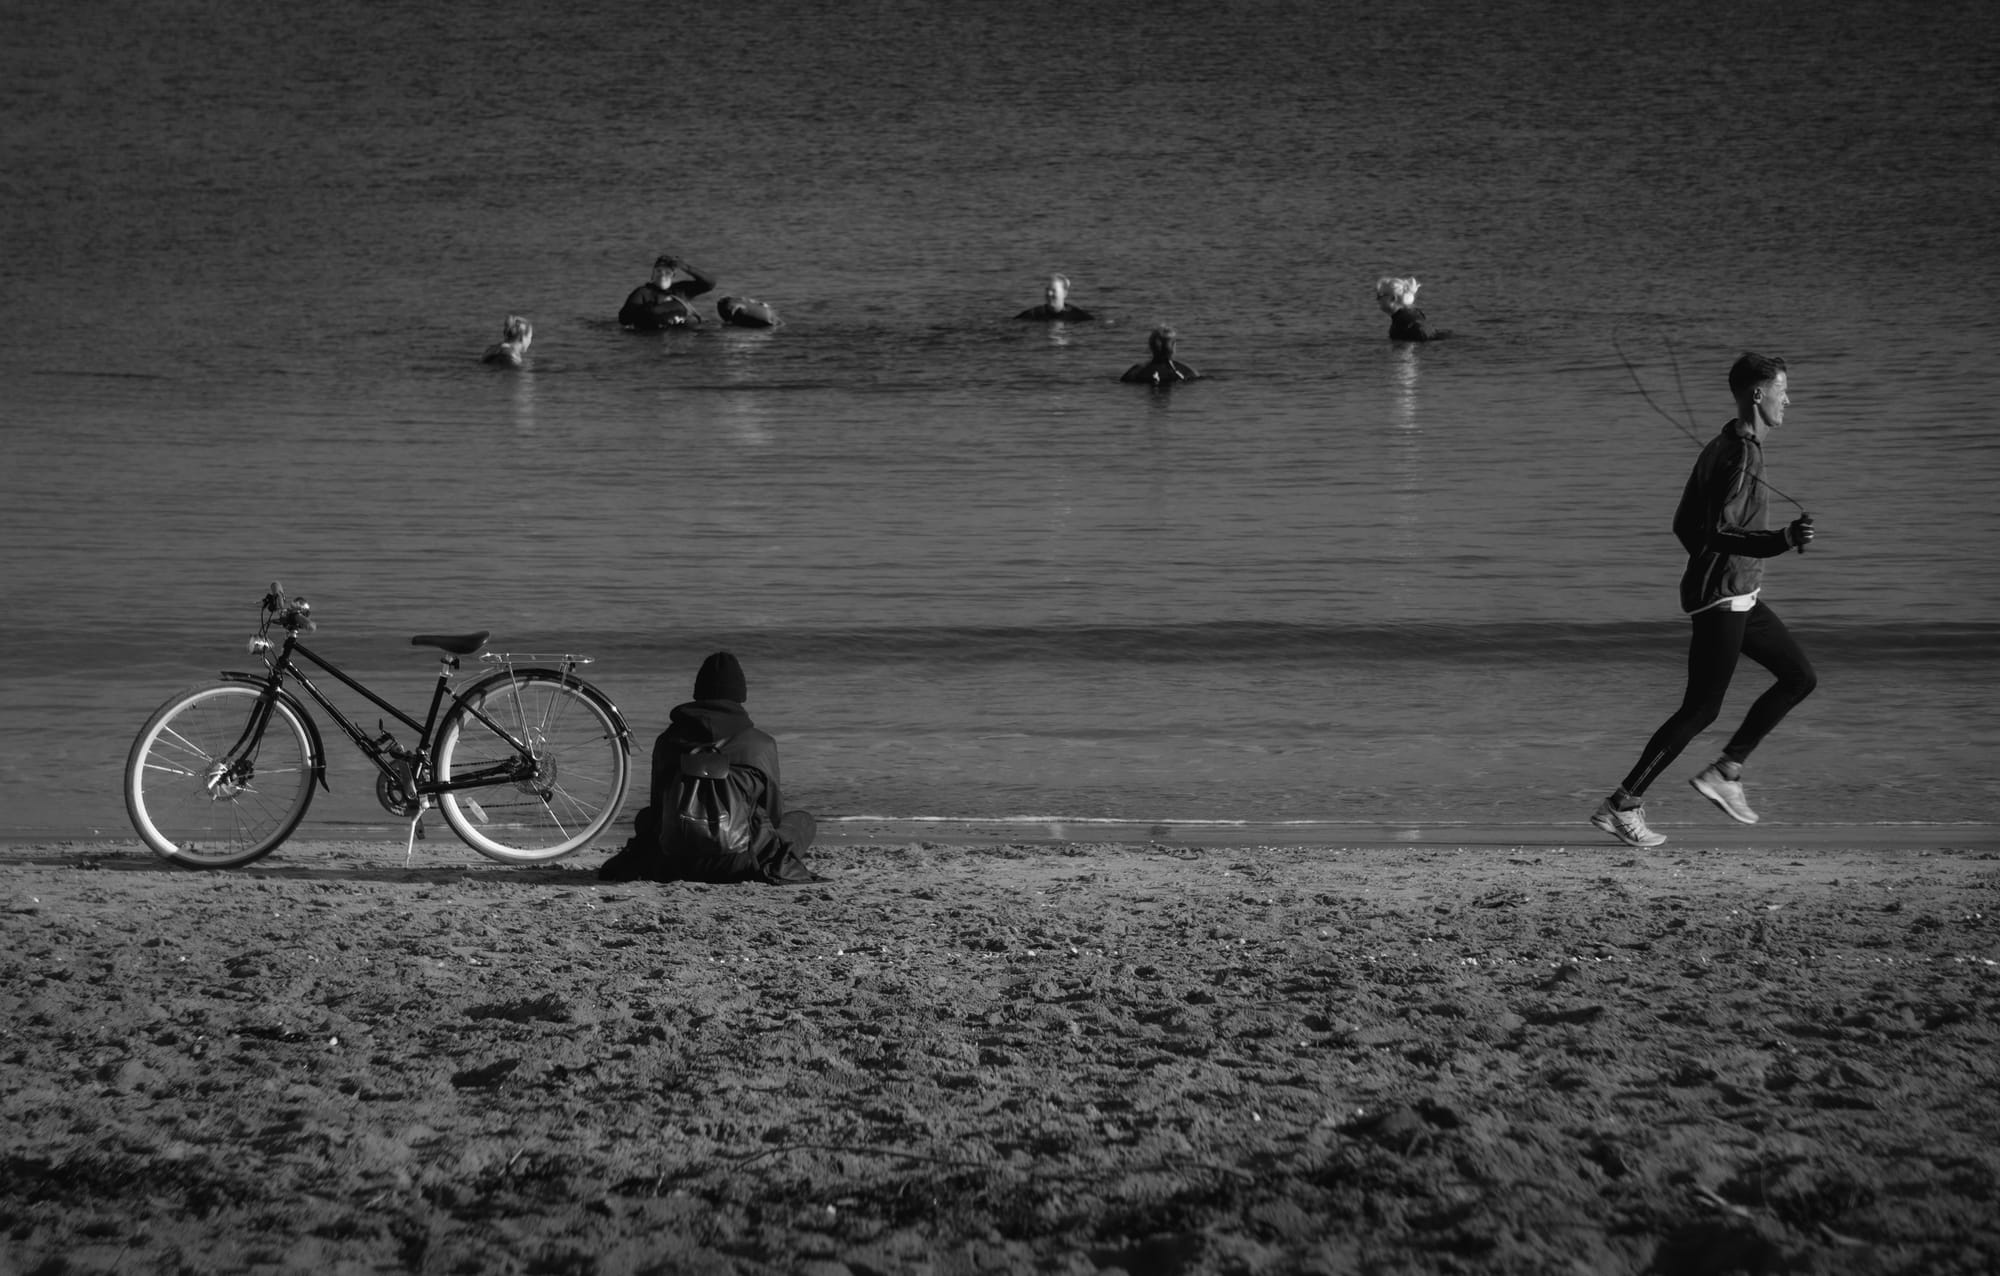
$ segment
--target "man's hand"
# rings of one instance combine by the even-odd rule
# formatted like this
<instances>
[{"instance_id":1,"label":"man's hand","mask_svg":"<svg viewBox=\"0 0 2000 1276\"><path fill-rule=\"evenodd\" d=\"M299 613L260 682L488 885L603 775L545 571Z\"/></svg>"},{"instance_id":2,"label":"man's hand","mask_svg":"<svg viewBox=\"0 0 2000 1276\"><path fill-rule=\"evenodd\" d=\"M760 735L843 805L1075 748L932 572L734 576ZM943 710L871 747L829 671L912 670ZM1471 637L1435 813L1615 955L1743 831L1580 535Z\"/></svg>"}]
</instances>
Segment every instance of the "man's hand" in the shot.
<instances>
[{"instance_id":1,"label":"man's hand","mask_svg":"<svg viewBox=\"0 0 2000 1276\"><path fill-rule=\"evenodd\" d=\"M1787 526L1787 538L1797 551L1802 553L1805 548L1815 537L1812 515L1803 514Z\"/></svg>"}]
</instances>

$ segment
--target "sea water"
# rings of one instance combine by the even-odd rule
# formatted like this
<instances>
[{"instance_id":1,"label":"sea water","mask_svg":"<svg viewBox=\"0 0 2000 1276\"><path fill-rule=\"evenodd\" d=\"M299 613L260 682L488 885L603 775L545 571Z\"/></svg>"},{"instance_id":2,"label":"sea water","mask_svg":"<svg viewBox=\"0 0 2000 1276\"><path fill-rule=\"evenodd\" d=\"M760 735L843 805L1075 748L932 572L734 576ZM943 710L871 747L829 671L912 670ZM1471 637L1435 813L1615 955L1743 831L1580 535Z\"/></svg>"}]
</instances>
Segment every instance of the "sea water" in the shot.
<instances>
[{"instance_id":1,"label":"sea water","mask_svg":"<svg viewBox=\"0 0 2000 1276\"><path fill-rule=\"evenodd\" d=\"M786 798L834 822L943 820L1072 833L1119 824L1316 839L1351 825L1578 824L1679 700L1686 633L1670 517L1693 455L1731 413L1723 374L1746 347L1790 360L1793 407L1766 447L1776 519L1811 510L1820 539L1769 565L1766 595L1817 662L1822 685L1752 760L1758 800L1775 823L1992 822L2000 639L1996 319L2000 245L1991 5L1639 6L1291 3L956 6L775 2L680 12L612 4L278 8L250 4L42 6L15 15L0 60L0 444L0 834L121 834L120 772L138 725L173 690L252 663L242 648L270 580L314 601L319 649L420 708L435 664L409 634L491 628L496 649L584 652L646 749L708 650L734 649L748 670L751 712L781 740ZM616 308L660 252L687 257L733 293L777 305L780 329L624 333ZM368 772L340 743L308 833L384 825ZM1372 290L1380 274L1415 274L1440 343L1392 345ZM1208 379L1161 393L1117 382L1161 322ZM1678 765L1690 773L1715 752L1764 679L1746 662L1722 719ZM1018 323L1057 270L1093 323ZM509 312L536 325L524 369L478 363ZM1656 822L1714 817L1677 781L1656 788Z\"/></svg>"}]
</instances>

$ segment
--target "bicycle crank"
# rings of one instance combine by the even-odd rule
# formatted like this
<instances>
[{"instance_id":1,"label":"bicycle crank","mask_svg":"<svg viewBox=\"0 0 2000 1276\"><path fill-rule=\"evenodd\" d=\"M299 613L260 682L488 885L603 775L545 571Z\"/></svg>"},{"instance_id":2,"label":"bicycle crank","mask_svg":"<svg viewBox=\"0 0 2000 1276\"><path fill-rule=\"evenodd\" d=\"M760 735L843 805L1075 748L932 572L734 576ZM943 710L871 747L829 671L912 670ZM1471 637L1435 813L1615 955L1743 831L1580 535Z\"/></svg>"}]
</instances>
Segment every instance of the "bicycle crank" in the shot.
<instances>
[{"instance_id":1,"label":"bicycle crank","mask_svg":"<svg viewBox=\"0 0 2000 1276\"><path fill-rule=\"evenodd\" d=\"M387 812L398 817L409 818L418 814L426 804L410 790L410 778L400 769L396 776L383 771L378 773L375 786L377 800Z\"/></svg>"}]
</instances>

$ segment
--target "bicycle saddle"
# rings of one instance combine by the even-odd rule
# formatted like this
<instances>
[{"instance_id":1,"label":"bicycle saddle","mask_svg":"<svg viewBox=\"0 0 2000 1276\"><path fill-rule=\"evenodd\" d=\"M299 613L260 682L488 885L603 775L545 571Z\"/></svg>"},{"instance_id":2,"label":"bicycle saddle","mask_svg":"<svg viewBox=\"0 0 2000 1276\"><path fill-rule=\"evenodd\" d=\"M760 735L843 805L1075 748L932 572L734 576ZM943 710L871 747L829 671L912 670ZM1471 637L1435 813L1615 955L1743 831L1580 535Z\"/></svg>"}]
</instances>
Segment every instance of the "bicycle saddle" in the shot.
<instances>
[{"instance_id":1,"label":"bicycle saddle","mask_svg":"<svg viewBox=\"0 0 2000 1276\"><path fill-rule=\"evenodd\" d=\"M464 634L421 634L414 636L411 641L413 646L433 647L454 655L465 655L477 651L486 641L490 634L490 630Z\"/></svg>"}]
</instances>

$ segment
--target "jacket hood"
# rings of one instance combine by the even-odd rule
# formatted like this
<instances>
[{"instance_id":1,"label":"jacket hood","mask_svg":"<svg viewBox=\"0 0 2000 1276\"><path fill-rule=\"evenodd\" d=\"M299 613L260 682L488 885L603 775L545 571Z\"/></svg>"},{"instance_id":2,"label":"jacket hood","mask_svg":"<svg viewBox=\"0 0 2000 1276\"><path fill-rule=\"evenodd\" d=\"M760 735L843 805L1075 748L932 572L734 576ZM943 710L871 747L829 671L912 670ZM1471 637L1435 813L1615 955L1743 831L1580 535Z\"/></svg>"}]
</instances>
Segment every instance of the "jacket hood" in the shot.
<instances>
[{"instance_id":1,"label":"jacket hood","mask_svg":"<svg viewBox=\"0 0 2000 1276\"><path fill-rule=\"evenodd\" d=\"M740 703L724 700L695 700L678 705L669 712L669 730L675 738L697 743L711 743L726 740L753 726L752 720Z\"/></svg>"}]
</instances>

